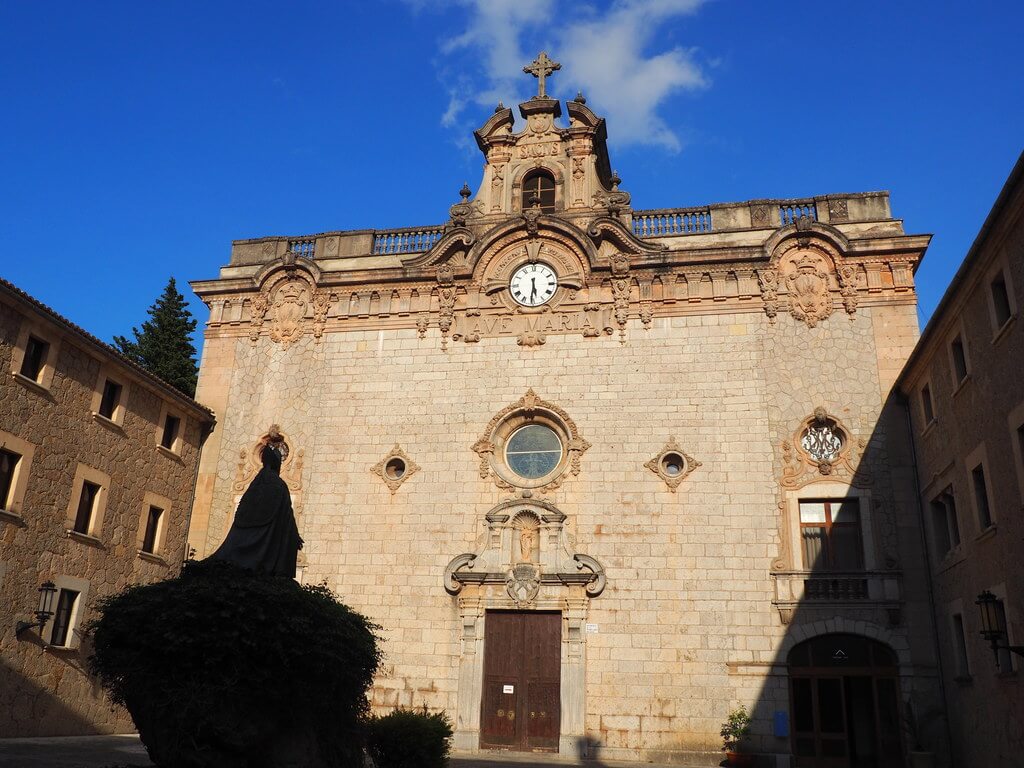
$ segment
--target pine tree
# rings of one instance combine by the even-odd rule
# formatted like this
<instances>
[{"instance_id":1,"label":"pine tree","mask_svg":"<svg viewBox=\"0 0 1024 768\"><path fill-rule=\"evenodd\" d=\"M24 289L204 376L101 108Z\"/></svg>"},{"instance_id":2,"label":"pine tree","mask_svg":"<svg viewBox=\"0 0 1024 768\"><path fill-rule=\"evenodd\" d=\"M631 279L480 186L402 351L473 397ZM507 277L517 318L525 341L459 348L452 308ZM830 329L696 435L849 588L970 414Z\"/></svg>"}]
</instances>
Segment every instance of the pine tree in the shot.
<instances>
[{"instance_id":1,"label":"pine tree","mask_svg":"<svg viewBox=\"0 0 1024 768\"><path fill-rule=\"evenodd\" d=\"M196 361L196 351L190 337L197 324L187 307L184 297L176 288L175 280L172 276L162 294L148 310L150 320L143 322L141 331L136 328L131 329L135 338L133 342L122 336L114 336L114 344L122 354L189 396L194 396L197 382L198 369Z\"/></svg>"}]
</instances>

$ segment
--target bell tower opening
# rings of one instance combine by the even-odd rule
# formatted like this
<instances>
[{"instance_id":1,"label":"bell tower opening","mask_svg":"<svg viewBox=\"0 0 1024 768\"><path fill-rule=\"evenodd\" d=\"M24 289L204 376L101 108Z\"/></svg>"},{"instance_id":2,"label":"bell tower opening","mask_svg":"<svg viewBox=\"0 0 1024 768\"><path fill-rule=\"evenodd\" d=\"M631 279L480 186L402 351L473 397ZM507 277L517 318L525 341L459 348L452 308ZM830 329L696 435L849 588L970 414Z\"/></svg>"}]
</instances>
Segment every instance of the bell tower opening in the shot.
<instances>
[{"instance_id":1,"label":"bell tower opening","mask_svg":"<svg viewBox=\"0 0 1024 768\"><path fill-rule=\"evenodd\" d=\"M536 205L545 213L553 213L555 209L555 181L551 173L542 169L531 170L524 178L522 185L522 210L530 209Z\"/></svg>"}]
</instances>

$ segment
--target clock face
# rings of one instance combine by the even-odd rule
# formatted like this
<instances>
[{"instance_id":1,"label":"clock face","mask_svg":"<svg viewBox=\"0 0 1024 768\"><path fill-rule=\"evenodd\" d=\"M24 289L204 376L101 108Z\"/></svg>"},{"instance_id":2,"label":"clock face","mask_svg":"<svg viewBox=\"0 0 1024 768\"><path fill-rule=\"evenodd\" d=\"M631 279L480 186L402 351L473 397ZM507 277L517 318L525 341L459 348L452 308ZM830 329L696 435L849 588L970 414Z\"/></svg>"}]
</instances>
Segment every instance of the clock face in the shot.
<instances>
[{"instance_id":1,"label":"clock face","mask_svg":"<svg viewBox=\"0 0 1024 768\"><path fill-rule=\"evenodd\" d=\"M512 275L509 286L510 293L516 302L525 306L538 306L547 302L554 294L558 286L557 276L551 267L543 263L531 263L518 268Z\"/></svg>"}]
</instances>

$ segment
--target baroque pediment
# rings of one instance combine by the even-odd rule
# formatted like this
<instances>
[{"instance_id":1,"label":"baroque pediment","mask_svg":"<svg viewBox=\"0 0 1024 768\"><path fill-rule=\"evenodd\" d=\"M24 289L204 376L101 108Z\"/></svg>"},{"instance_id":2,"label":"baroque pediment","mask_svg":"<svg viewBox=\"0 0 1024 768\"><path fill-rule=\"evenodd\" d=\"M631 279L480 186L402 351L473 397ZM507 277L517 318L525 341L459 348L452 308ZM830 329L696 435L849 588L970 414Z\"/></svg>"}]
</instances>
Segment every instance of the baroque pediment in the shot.
<instances>
[{"instance_id":1,"label":"baroque pediment","mask_svg":"<svg viewBox=\"0 0 1024 768\"><path fill-rule=\"evenodd\" d=\"M501 588L516 607L530 607L546 591L560 593L567 586L581 586L588 597L596 597L604 590L606 579L604 567L593 557L574 551L565 527L566 516L551 503L528 498L504 500L483 516L486 532L476 551L458 554L451 559L443 574L444 587L449 594L456 595L468 584Z\"/></svg>"}]
</instances>

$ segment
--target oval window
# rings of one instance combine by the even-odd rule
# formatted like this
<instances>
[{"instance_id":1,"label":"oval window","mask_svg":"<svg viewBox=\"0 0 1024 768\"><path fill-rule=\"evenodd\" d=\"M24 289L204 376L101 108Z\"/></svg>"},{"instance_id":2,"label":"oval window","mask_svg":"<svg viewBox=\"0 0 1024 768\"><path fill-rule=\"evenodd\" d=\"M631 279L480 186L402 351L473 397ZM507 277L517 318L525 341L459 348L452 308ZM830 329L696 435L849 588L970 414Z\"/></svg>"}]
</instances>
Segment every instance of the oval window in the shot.
<instances>
[{"instance_id":1,"label":"oval window","mask_svg":"<svg viewBox=\"0 0 1024 768\"><path fill-rule=\"evenodd\" d=\"M562 443L555 432L547 426L536 424L529 424L518 429L508 439L505 449L506 462L513 472L526 479L537 479L545 476L554 470L560 463L563 453Z\"/></svg>"}]
</instances>

